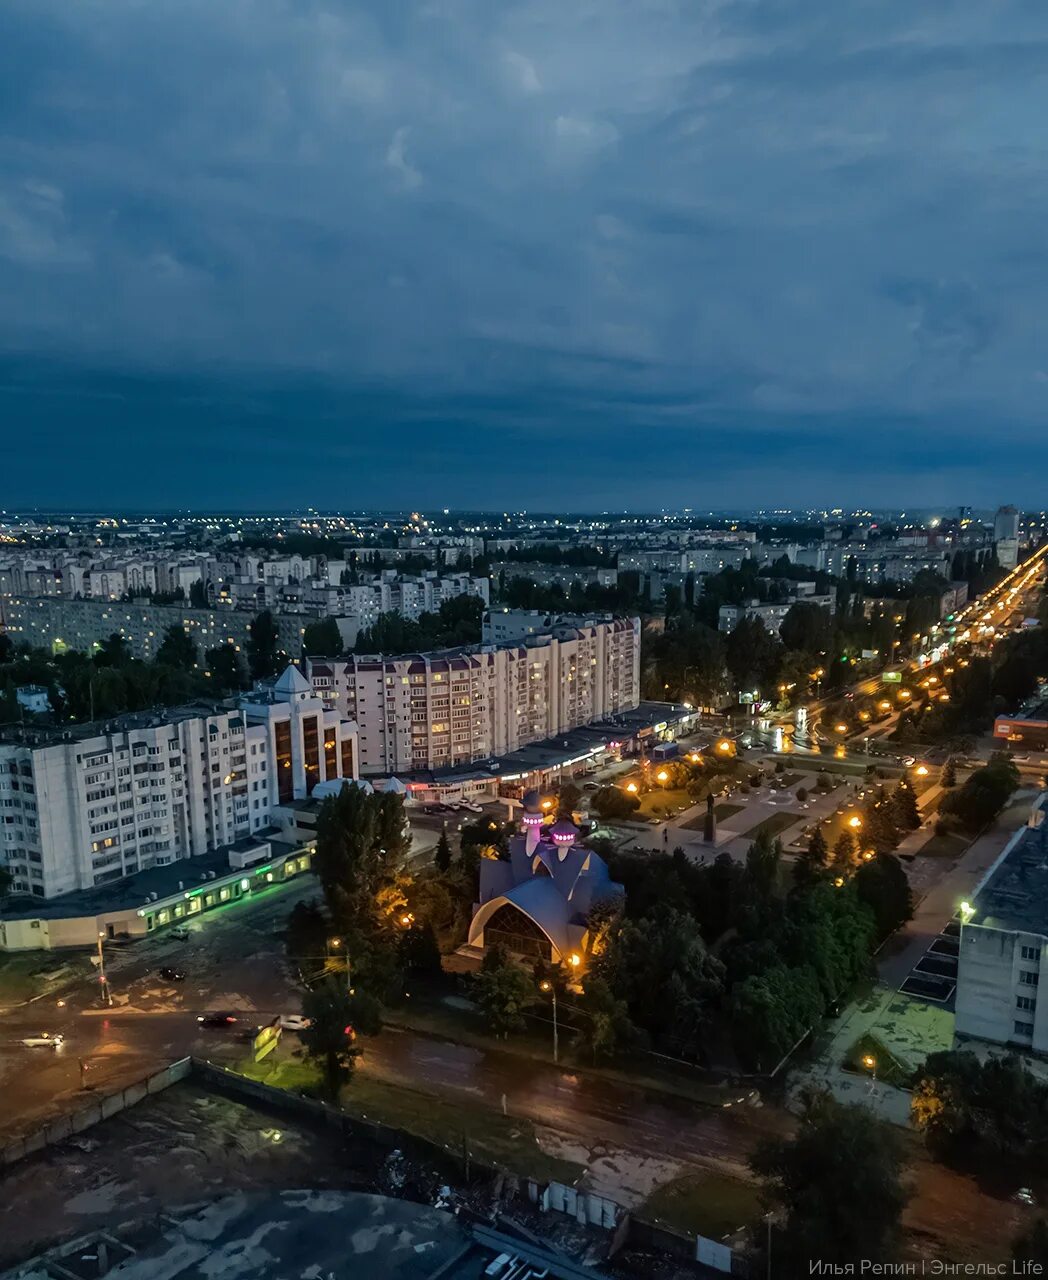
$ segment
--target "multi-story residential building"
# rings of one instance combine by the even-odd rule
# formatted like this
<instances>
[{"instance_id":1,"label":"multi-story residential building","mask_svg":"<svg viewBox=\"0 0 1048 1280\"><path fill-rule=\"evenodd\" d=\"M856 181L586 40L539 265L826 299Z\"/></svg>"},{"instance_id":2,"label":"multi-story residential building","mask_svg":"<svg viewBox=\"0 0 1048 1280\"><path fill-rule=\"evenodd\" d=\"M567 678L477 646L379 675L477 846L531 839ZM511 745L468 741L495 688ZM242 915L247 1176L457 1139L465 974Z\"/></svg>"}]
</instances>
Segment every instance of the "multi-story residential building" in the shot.
<instances>
[{"instance_id":1,"label":"multi-story residential building","mask_svg":"<svg viewBox=\"0 0 1048 1280\"><path fill-rule=\"evenodd\" d=\"M243 696L239 706L194 705L160 712L125 715L104 724L16 731L0 739L0 856L12 875L12 891L47 898L109 882L148 868L202 855L270 826L275 807L310 795L318 783L357 776L356 727L318 697L297 669L289 667L274 685Z\"/></svg>"},{"instance_id":2,"label":"multi-story residential building","mask_svg":"<svg viewBox=\"0 0 1048 1280\"><path fill-rule=\"evenodd\" d=\"M769 631L778 632L788 612L795 603L809 603L825 609L832 614L835 607L835 597L831 595L817 595L810 591L797 591L790 601L766 604L755 600L738 605L721 605L718 612L718 629L722 632L731 633L743 618L756 618L761 620ZM794 586L803 588L812 584L798 583Z\"/></svg>"},{"instance_id":3,"label":"multi-story residential building","mask_svg":"<svg viewBox=\"0 0 1048 1280\"><path fill-rule=\"evenodd\" d=\"M995 543L1010 540L1018 541L1020 534L1020 518L1017 509L1013 506L1007 505L999 508L995 515L994 522L993 538Z\"/></svg>"},{"instance_id":4,"label":"multi-story residential building","mask_svg":"<svg viewBox=\"0 0 1048 1280\"><path fill-rule=\"evenodd\" d=\"M116 632L126 637L133 657L152 660L169 627L180 624L195 642L202 658L206 650L226 643L242 649L246 647L256 612L228 608L196 609L180 605L156 605L139 602L113 602L89 600L16 598L2 602L7 633L14 642L44 648L90 651ZM301 653L302 639L310 618L301 614L274 614L279 649L292 658Z\"/></svg>"},{"instance_id":5,"label":"multi-story residential building","mask_svg":"<svg viewBox=\"0 0 1048 1280\"><path fill-rule=\"evenodd\" d=\"M508 582L517 579L525 579L546 587L557 585L568 591L572 587L594 585L605 587L618 585L618 570L613 567L591 566L571 566L512 561L500 561L491 566L492 579Z\"/></svg>"},{"instance_id":6,"label":"multi-story residential building","mask_svg":"<svg viewBox=\"0 0 1048 1280\"><path fill-rule=\"evenodd\" d=\"M638 618L569 619L530 615L545 622L539 630L511 640L441 652L390 657L306 658L302 665L319 697L357 724L361 774L384 775L440 769L506 754L520 747L638 706L640 627Z\"/></svg>"},{"instance_id":7,"label":"multi-story residential building","mask_svg":"<svg viewBox=\"0 0 1048 1280\"><path fill-rule=\"evenodd\" d=\"M1048 993L1040 1000L1040 980L1043 975L1048 988L1048 908L1045 890L1048 885L1048 831L1038 810L1030 819L1041 826L1021 828L1009 842L968 903L962 905L956 995L956 1034L1048 1053Z\"/></svg>"}]
</instances>

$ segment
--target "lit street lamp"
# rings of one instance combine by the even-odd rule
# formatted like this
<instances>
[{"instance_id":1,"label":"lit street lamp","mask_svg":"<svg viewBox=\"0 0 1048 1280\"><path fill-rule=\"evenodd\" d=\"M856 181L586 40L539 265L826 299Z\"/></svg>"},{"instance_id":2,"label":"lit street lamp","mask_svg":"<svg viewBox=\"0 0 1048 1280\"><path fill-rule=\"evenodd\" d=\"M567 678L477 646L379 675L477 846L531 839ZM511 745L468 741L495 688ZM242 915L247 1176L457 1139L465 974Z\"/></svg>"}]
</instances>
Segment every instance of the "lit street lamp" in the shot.
<instances>
[{"instance_id":1,"label":"lit street lamp","mask_svg":"<svg viewBox=\"0 0 1048 1280\"><path fill-rule=\"evenodd\" d=\"M553 1054L555 1063L559 1063L559 1045L557 1011L557 995L555 985L548 979L540 982L540 989L545 992L550 992L552 996L553 1038Z\"/></svg>"}]
</instances>

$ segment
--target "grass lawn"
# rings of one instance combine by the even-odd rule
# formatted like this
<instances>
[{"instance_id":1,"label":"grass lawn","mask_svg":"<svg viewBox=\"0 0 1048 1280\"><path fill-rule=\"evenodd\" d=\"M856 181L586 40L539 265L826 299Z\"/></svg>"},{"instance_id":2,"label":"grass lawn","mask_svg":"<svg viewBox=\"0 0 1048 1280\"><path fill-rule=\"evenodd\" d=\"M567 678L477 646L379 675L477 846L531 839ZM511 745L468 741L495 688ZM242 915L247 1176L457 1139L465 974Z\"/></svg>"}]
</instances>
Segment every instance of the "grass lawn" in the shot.
<instances>
[{"instance_id":1,"label":"grass lawn","mask_svg":"<svg viewBox=\"0 0 1048 1280\"><path fill-rule=\"evenodd\" d=\"M465 1141L473 1158L543 1181L554 1179L572 1184L583 1172L583 1166L546 1154L539 1149L531 1122L510 1116L458 1096L449 1097L423 1092L370 1075L364 1067L359 1067L342 1093L341 1104L345 1112L387 1125L438 1144L460 1157ZM276 1087L313 1094L318 1092L319 1076L315 1066L302 1059L270 1058L256 1064L249 1058L237 1067L242 1074Z\"/></svg>"},{"instance_id":2,"label":"grass lawn","mask_svg":"<svg viewBox=\"0 0 1048 1280\"><path fill-rule=\"evenodd\" d=\"M744 834L749 838L755 838L759 835L766 833L774 837L803 820L804 814L780 812L770 815Z\"/></svg>"},{"instance_id":3,"label":"grass lawn","mask_svg":"<svg viewBox=\"0 0 1048 1280\"><path fill-rule=\"evenodd\" d=\"M722 802L714 806L714 814L719 823L727 820L736 814L743 811L746 806L726 802ZM680 825L685 829L694 830L703 830L705 823L706 814L704 809L700 814Z\"/></svg>"},{"instance_id":4,"label":"grass lawn","mask_svg":"<svg viewBox=\"0 0 1048 1280\"><path fill-rule=\"evenodd\" d=\"M17 1005L61 983L89 973L92 969L85 955L56 954L52 952L37 951L5 954L0 952L0 1008Z\"/></svg>"},{"instance_id":5,"label":"grass lawn","mask_svg":"<svg viewBox=\"0 0 1048 1280\"><path fill-rule=\"evenodd\" d=\"M934 835L918 850L918 854L932 857L957 858L963 853L970 843L970 839L952 832L944 835Z\"/></svg>"},{"instance_id":6,"label":"grass lawn","mask_svg":"<svg viewBox=\"0 0 1048 1280\"><path fill-rule=\"evenodd\" d=\"M844 1069L866 1076L871 1076L871 1068L862 1060L869 1055L876 1061L876 1078L898 1088L908 1088L912 1077L912 1070L892 1054L876 1036L868 1033L859 1037L849 1050L842 1064Z\"/></svg>"},{"instance_id":7,"label":"grass lawn","mask_svg":"<svg viewBox=\"0 0 1048 1280\"><path fill-rule=\"evenodd\" d=\"M720 1240L758 1217L761 1210L758 1187L721 1174L696 1172L685 1174L656 1189L638 1212L638 1216L648 1220L655 1220L677 1231L700 1234L715 1240Z\"/></svg>"},{"instance_id":8,"label":"grass lawn","mask_svg":"<svg viewBox=\"0 0 1048 1280\"><path fill-rule=\"evenodd\" d=\"M685 789L669 789L657 788L639 797L639 807L634 816L637 819L664 818L696 803Z\"/></svg>"}]
</instances>

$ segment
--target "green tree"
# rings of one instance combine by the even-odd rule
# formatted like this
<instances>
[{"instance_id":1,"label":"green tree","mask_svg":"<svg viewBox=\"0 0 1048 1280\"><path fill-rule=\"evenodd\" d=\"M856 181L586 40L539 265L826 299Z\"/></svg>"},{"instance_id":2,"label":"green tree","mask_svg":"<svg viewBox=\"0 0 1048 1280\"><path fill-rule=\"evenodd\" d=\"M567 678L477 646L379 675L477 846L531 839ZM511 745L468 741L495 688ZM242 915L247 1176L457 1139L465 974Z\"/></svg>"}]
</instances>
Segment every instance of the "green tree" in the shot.
<instances>
[{"instance_id":1,"label":"green tree","mask_svg":"<svg viewBox=\"0 0 1048 1280\"><path fill-rule=\"evenodd\" d=\"M941 805L942 810L956 815L963 824L973 830L977 830L989 824L1001 810L1017 788L1019 779L1016 765L998 752L986 766L973 772L963 785L948 794Z\"/></svg>"},{"instance_id":2,"label":"green tree","mask_svg":"<svg viewBox=\"0 0 1048 1280\"><path fill-rule=\"evenodd\" d=\"M557 800L557 813L558 817L572 822L572 815L578 807L582 797L582 791L578 786L568 780L560 784Z\"/></svg>"},{"instance_id":3,"label":"green tree","mask_svg":"<svg viewBox=\"0 0 1048 1280\"><path fill-rule=\"evenodd\" d=\"M781 657L782 647L777 637L771 634L760 618L743 616L728 637L726 647L726 662L736 690L768 690L775 685Z\"/></svg>"},{"instance_id":4,"label":"green tree","mask_svg":"<svg viewBox=\"0 0 1048 1280\"><path fill-rule=\"evenodd\" d=\"M508 959L500 947L488 948L481 969L473 979L473 995L489 1027L496 1036L503 1038L523 1027L527 1008L536 1000L535 985L530 977L519 965Z\"/></svg>"},{"instance_id":5,"label":"green tree","mask_svg":"<svg viewBox=\"0 0 1048 1280\"><path fill-rule=\"evenodd\" d=\"M851 830L845 828L838 836L832 851L832 865L835 872L840 875L848 875L857 863L857 851L855 838Z\"/></svg>"},{"instance_id":6,"label":"green tree","mask_svg":"<svg viewBox=\"0 0 1048 1280\"><path fill-rule=\"evenodd\" d=\"M894 932L913 916L912 894L906 874L897 856L881 852L872 861L861 864L855 876L854 883L859 900L869 907L876 921L877 937L881 940Z\"/></svg>"},{"instance_id":7,"label":"green tree","mask_svg":"<svg viewBox=\"0 0 1048 1280\"><path fill-rule=\"evenodd\" d=\"M126 667L133 661L128 640L122 634L114 633L101 642L93 658L94 663L97 667L118 669Z\"/></svg>"},{"instance_id":8,"label":"green tree","mask_svg":"<svg viewBox=\"0 0 1048 1280\"><path fill-rule=\"evenodd\" d=\"M393 793L369 793L357 785L346 785L322 803L317 820L316 869L335 930L341 936L355 930L367 934L389 925L389 917L396 911L394 900L386 897L392 890L408 844L402 797Z\"/></svg>"},{"instance_id":9,"label":"green tree","mask_svg":"<svg viewBox=\"0 0 1048 1280\"><path fill-rule=\"evenodd\" d=\"M799 1128L792 1138L770 1140L757 1149L750 1166L763 1180L768 1202L779 1212L781 1223L775 1233L773 1256L776 1273L791 1276L808 1275L811 1261L858 1269L863 1259L892 1260L899 1245L900 1223L905 1200L901 1180L904 1164L902 1143L892 1128L862 1107L842 1105L827 1094L808 1097Z\"/></svg>"},{"instance_id":10,"label":"green tree","mask_svg":"<svg viewBox=\"0 0 1048 1280\"><path fill-rule=\"evenodd\" d=\"M445 829L442 830L434 852L434 864L438 871L444 874L448 872L451 866L452 857L450 843Z\"/></svg>"},{"instance_id":11,"label":"green tree","mask_svg":"<svg viewBox=\"0 0 1048 1280\"><path fill-rule=\"evenodd\" d=\"M631 1022L659 1042L675 1045L689 1051L698 1051L712 1011L724 988L724 965L709 953L690 914L663 904L657 917L635 920L624 916L610 927L605 951L594 958L591 968L594 977L605 980L613 996L626 1004Z\"/></svg>"},{"instance_id":12,"label":"green tree","mask_svg":"<svg viewBox=\"0 0 1048 1280\"><path fill-rule=\"evenodd\" d=\"M903 777L897 784L891 796L891 813L896 827L903 831L913 831L919 828L921 822L917 798L907 779Z\"/></svg>"},{"instance_id":13,"label":"green tree","mask_svg":"<svg viewBox=\"0 0 1048 1280\"><path fill-rule=\"evenodd\" d=\"M233 692L242 689L246 682L246 670L240 655L234 646L227 643L208 649L205 655L206 669L210 671L212 678L223 691Z\"/></svg>"},{"instance_id":14,"label":"green tree","mask_svg":"<svg viewBox=\"0 0 1048 1280\"><path fill-rule=\"evenodd\" d=\"M953 757L949 757L946 761L941 772L940 780L940 784L943 789L948 790L954 788L957 784L957 778L956 765Z\"/></svg>"},{"instance_id":15,"label":"green tree","mask_svg":"<svg viewBox=\"0 0 1048 1280\"><path fill-rule=\"evenodd\" d=\"M344 647L339 628L334 618L328 617L320 621L308 624L305 628L303 639L303 655L336 656L344 651Z\"/></svg>"},{"instance_id":16,"label":"green tree","mask_svg":"<svg viewBox=\"0 0 1048 1280\"><path fill-rule=\"evenodd\" d=\"M795 861L793 871L795 883L801 885L813 883L825 874L829 863L829 850L820 824L815 826L807 846Z\"/></svg>"},{"instance_id":17,"label":"green tree","mask_svg":"<svg viewBox=\"0 0 1048 1280\"><path fill-rule=\"evenodd\" d=\"M638 1033L631 1020L626 1002L613 994L607 982L599 977L588 974L584 982L580 1006L585 1015L581 1023L578 1039L579 1049L595 1062L611 1058L638 1040Z\"/></svg>"},{"instance_id":18,"label":"green tree","mask_svg":"<svg viewBox=\"0 0 1048 1280\"><path fill-rule=\"evenodd\" d=\"M792 967L774 965L761 973L750 976L733 989L731 1007L733 1035L739 1053L744 1062L759 1070L770 1071L820 1019L824 1011L824 1003L817 976L809 966Z\"/></svg>"},{"instance_id":19,"label":"green tree","mask_svg":"<svg viewBox=\"0 0 1048 1280\"><path fill-rule=\"evenodd\" d=\"M157 651L155 662L187 671L193 670L198 664L199 656L195 642L180 624L174 624L166 630L164 638Z\"/></svg>"},{"instance_id":20,"label":"green tree","mask_svg":"<svg viewBox=\"0 0 1048 1280\"><path fill-rule=\"evenodd\" d=\"M278 632L271 611L265 610L257 614L250 625L250 635L247 645L247 658L251 676L256 679L265 679L275 674L278 666Z\"/></svg>"},{"instance_id":21,"label":"green tree","mask_svg":"<svg viewBox=\"0 0 1048 1280\"><path fill-rule=\"evenodd\" d=\"M591 795L590 808L603 821L628 821L639 807L639 802L635 796L628 794L614 785L600 788Z\"/></svg>"},{"instance_id":22,"label":"green tree","mask_svg":"<svg viewBox=\"0 0 1048 1280\"><path fill-rule=\"evenodd\" d=\"M381 1028L380 1008L374 998L364 993L350 995L341 980L329 979L304 994L302 1010L310 1025L300 1033L307 1056L320 1065L328 1098L337 1104L342 1087L349 1081L360 1052L356 1042L358 1034L375 1035Z\"/></svg>"}]
</instances>

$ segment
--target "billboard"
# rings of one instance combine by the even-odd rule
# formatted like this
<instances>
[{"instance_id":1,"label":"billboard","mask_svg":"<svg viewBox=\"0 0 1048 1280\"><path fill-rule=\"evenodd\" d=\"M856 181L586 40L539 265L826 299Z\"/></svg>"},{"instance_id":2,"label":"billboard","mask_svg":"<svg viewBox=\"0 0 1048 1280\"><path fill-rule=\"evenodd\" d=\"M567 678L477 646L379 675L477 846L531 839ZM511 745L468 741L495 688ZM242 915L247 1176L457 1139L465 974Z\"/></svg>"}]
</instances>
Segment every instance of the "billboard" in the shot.
<instances>
[{"instance_id":1,"label":"billboard","mask_svg":"<svg viewBox=\"0 0 1048 1280\"><path fill-rule=\"evenodd\" d=\"M260 1028L253 1039L252 1045L255 1062L259 1062L275 1049L281 1037L282 1032L279 1015L272 1022Z\"/></svg>"},{"instance_id":2,"label":"billboard","mask_svg":"<svg viewBox=\"0 0 1048 1280\"><path fill-rule=\"evenodd\" d=\"M882 682L886 684L899 684L902 680L902 673L899 671L886 671L882 673Z\"/></svg>"}]
</instances>

